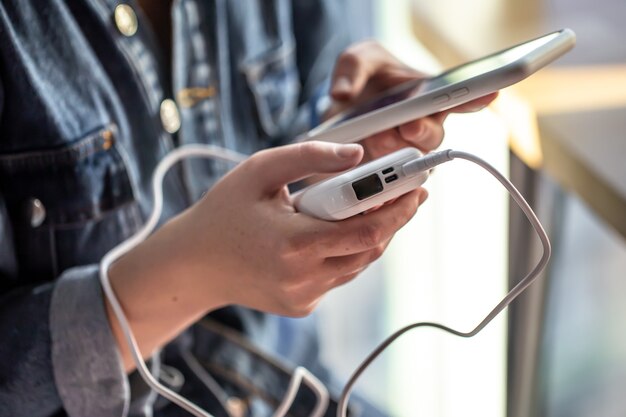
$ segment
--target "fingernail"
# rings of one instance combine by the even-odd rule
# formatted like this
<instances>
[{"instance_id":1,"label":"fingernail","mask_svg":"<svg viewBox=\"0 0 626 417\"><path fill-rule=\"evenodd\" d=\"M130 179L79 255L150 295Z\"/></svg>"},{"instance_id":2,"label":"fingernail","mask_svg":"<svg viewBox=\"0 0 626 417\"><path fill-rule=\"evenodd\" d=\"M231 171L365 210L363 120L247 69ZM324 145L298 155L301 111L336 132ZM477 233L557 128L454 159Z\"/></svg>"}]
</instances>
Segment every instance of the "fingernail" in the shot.
<instances>
[{"instance_id":1,"label":"fingernail","mask_svg":"<svg viewBox=\"0 0 626 417\"><path fill-rule=\"evenodd\" d=\"M335 82L333 86L332 91L334 93L350 93L352 84L349 78L345 76L340 76Z\"/></svg>"},{"instance_id":2,"label":"fingernail","mask_svg":"<svg viewBox=\"0 0 626 417\"><path fill-rule=\"evenodd\" d=\"M361 146L357 144L347 144L343 145L338 145L335 149L337 156L343 159L346 159L354 157L360 150Z\"/></svg>"}]
</instances>

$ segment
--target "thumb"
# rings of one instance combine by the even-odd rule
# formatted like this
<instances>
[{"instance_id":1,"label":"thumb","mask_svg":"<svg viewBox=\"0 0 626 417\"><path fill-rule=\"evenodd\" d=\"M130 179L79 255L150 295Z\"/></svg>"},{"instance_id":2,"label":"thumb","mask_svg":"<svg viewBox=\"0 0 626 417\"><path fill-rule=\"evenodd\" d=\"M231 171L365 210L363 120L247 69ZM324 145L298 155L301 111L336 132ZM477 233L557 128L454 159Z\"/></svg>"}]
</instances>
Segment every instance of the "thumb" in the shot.
<instances>
[{"instance_id":1,"label":"thumb","mask_svg":"<svg viewBox=\"0 0 626 417\"><path fill-rule=\"evenodd\" d=\"M256 187L264 193L272 193L278 191L288 184L315 174L340 172L354 167L363 158L363 148L357 144L338 144L326 142L311 141L302 143L288 145L262 151L249 158L252 177Z\"/></svg>"}]
</instances>

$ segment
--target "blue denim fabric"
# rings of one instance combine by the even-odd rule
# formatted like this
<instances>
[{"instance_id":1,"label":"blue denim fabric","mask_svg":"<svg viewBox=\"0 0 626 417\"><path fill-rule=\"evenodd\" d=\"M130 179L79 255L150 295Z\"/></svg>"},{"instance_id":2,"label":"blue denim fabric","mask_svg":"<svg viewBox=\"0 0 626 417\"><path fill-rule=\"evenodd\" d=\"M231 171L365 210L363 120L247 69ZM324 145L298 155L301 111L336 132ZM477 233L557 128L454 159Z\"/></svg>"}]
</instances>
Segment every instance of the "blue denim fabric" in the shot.
<instances>
[{"instance_id":1,"label":"blue denim fabric","mask_svg":"<svg viewBox=\"0 0 626 417\"><path fill-rule=\"evenodd\" d=\"M349 43L342 30L343 2L336 0L176 0L173 7L173 66L170 78L148 23L132 0L125 1L138 13L138 32L127 37L116 28L114 14L116 0L0 0L0 417L76 416L83 417L138 415L174 416L183 415L180 409L159 403L135 375L125 376L109 327L97 278L97 265L104 253L139 229L151 207L150 176L158 161L175 146L188 143L212 143L247 153L286 142L310 126L312 97L327 77L338 53ZM325 374L316 359L315 332L310 320L294 322L235 307L214 313L214 319L242 333L244 338L262 349ZM182 376L183 383L175 387L222 416L218 403L202 385L200 377L180 358L189 345L205 363L230 363L236 372L254 369L256 355L234 358L216 348L215 335L197 326L165 349L163 358L154 357L153 368ZM218 162L187 161L166 177L164 221L198 199L229 167ZM165 98L177 99L183 126L173 135L164 130L158 112ZM257 376L269 392L278 392L286 381L284 376L273 380L261 371ZM189 101L180 100L181 91L212 88L216 94ZM256 405L258 399L250 398L255 415L266 415L270 408ZM226 381L233 394L247 395L242 388ZM294 340L310 349L305 353L291 347ZM181 378L164 378L174 385Z\"/></svg>"}]
</instances>

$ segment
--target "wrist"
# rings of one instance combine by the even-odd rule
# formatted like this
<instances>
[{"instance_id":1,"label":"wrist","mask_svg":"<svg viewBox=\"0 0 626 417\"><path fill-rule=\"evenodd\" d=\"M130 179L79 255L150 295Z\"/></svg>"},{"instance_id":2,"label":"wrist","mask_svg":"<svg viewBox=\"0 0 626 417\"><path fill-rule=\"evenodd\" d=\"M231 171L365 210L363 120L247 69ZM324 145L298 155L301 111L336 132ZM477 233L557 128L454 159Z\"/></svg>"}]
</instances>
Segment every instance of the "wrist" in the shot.
<instances>
[{"instance_id":1,"label":"wrist","mask_svg":"<svg viewBox=\"0 0 626 417\"><path fill-rule=\"evenodd\" d=\"M110 281L140 348L143 357L147 357L179 334L209 311L224 306L224 302L218 291L209 291L204 282L201 289L197 283L201 282L195 274L183 246L176 237L176 228L168 223L148 239L126 254L112 265L109 271ZM133 369L134 365L116 317L107 302L107 309L111 324L127 370ZM201 281L213 281L208 276Z\"/></svg>"}]
</instances>

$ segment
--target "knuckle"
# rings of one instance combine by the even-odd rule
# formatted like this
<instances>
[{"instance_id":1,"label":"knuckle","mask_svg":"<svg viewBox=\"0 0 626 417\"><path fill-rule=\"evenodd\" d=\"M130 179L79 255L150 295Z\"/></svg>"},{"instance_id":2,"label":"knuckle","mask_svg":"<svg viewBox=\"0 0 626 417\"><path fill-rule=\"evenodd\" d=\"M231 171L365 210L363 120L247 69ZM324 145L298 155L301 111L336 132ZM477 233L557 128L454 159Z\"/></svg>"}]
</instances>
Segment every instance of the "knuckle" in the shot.
<instances>
[{"instance_id":1,"label":"knuckle","mask_svg":"<svg viewBox=\"0 0 626 417\"><path fill-rule=\"evenodd\" d=\"M381 241L382 235L382 231L380 227L376 224L371 223L367 223L360 227L358 233L358 237L359 241L363 246L368 247L372 247L377 245Z\"/></svg>"},{"instance_id":2,"label":"knuckle","mask_svg":"<svg viewBox=\"0 0 626 417\"><path fill-rule=\"evenodd\" d=\"M356 272L351 273L340 278L335 282L335 287L337 287L346 284L350 282L362 272L365 268L364 266L363 268L361 268Z\"/></svg>"},{"instance_id":3,"label":"knuckle","mask_svg":"<svg viewBox=\"0 0 626 417\"><path fill-rule=\"evenodd\" d=\"M386 247L385 245L378 245L378 246L371 250L369 254L369 263L373 262L377 260L384 254Z\"/></svg>"},{"instance_id":4,"label":"knuckle","mask_svg":"<svg viewBox=\"0 0 626 417\"><path fill-rule=\"evenodd\" d=\"M425 138L421 142L429 151L436 148L442 143L445 133L444 129L442 125L438 124L430 123L427 128Z\"/></svg>"},{"instance_id":5,"label":"knuckle","mask_svg":"<svg viewBox=\"0 0 626 417\"><path fill-rule=\"evenodd\" d=\"M352 46L348 48L348 50L352 49L358 53L361 51L365 50L378 49L383 49L382 45L377 41L377 40L369 38L371 39L365 39L361 41L356 43Z\"/></svg>"},{"instance_id":6,"label":"knuckle","mask_svg":"<svg viewBox=\"0 0 626 417\"><path fill-rule=\"evenodd\" d=\"M402 206L400 211L399 220L400 223L404 223L413 217L416 213L419 203L419 196L416 192L412 197L407 200Z\"/></svg>"},{"instance_id":7,"label":"knuckle","mask_svg":"<svg viewBox=\"0 0 626 417\"><path fill-rule=\"evenodd\" d=\"M267 150L263 150L253 154L240 164L242 168L249 172L255 172L259 171L259 168L263 160L266 156L268 151Z\"/></svg>"},{"instance_id":8,"label":"knuckle","mask_svg":"<svg viewBox=\"0 0 626 417\"><path fill-rule=\"evenodd\" d=\"M315 141L303 142L305 143L298 144L298 156L301 161L307 161L323 154L325 145L320 142Z\"/></svg>"},{"instance_id":9,"label":"knuckle","mask_svg":"<svg viewBox=\"0 0 626 417\"><path fill-rule=\"evenodd\" d=\"M392 227L396 231L406 224L414 215L416 213L417 207L418 197L416 196L409 201L402 201L398 203L393 211L391 218L390 224Z\"/></svg>"},{"instance_id":10,"label":"knuckle","mask_svg":"<svg viewBox=\"0 0 626 417\"><path fill-rule=\"evenodd\" d=\"M289 259L302 253L308 248L309 244L307 239L305 239L300 235L295 235L286 239L282 244L279 250L280 254L283 259Z\"/></svg>"},{"instance_id":11,"label":"knuckle","mask_svg":"<svg viewBox=\"0 0 626 417\"><path fill-rule=\"evenodd\" d=\"M301 156L304 155L308 154L312 152L315 152L319 146L316 142L310 141L312 142L304 142L298 145L299 147L299 152Z\"/></svg>"},{"instance_id":12,"label":"knuckle","mask_svg":"<svg viewBox=\"0 0 626 417\"><path fill-rule=\"evenodd\" d=\"M301 256L305 254L310 255L315 255L318 251L318 246L320 246L320 235L318 231L314 230L307 230L292 235L287 238L282 245L281 252L285 258L291 258L294 256Z\"/></svg>"},{"instance_id":13,"label":"knuckle","mask_svg":"<svg viewBox=\"0 0 626 417\"><path fill-rule=\"evenodd\" d=\"M398 223L403 224L410 220L415 214L417 210L418 197L413 198L405 204L403 206L399 217Z\"/></svg>"},{"instance_id":14,"label":"knuckle","mask_svg":"<svg viewBox=\"0 0 626 417\"><path fill-rule=\"evenodd\" d=\"M293 300L286 305L285 308L289 316L299 318L305 317L311 314L315 307L316 303L312 300L307 299L300 301L295 301Z\"/></svg>"},{"instance_id":15,"label":"knuckle","mask_svg":"<svg viewBox=\"0 0 626 417\"><path fill-rule=\"evenodd\" d=\"M297 309L297 317L301 317L300 318L308 316L312 313L315 307L315 303L311 303L306 305L300 306Z\"/></svg>"},{"instance_id":16,"label":"knuckle","mask_svg":"<svg viewBox=\"0 0 626 417\"><path fill-rule=\"evenodd\" d=\"M439 146L443 140L444 136L444 130L443 126L439 125L435 125L431 130L432 140L432 146L435 148Z\"/></svg>"},{"instance_id":17,"label":"knuckle","mask_svg":"<svg viewBox=\"0 0 626 417\"><path fill-rule=\"evenodd\" d=\"M361 58L361 54L360 50L361 44L357 44L350 47L345 50L341 53L339 57L339 61L343 64L351 65L355 65L359 63Z\"/></svg>"}]
</instances>

